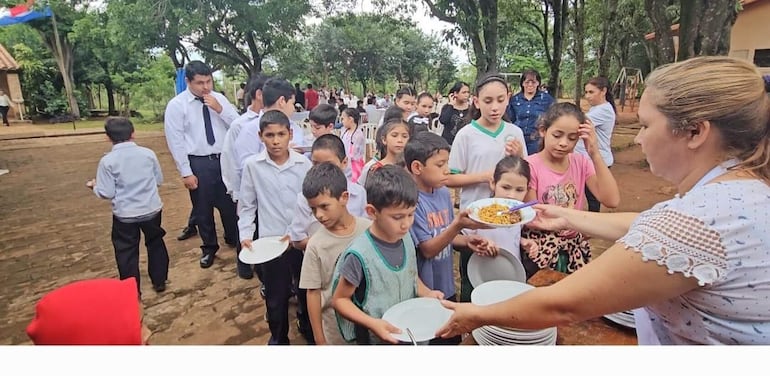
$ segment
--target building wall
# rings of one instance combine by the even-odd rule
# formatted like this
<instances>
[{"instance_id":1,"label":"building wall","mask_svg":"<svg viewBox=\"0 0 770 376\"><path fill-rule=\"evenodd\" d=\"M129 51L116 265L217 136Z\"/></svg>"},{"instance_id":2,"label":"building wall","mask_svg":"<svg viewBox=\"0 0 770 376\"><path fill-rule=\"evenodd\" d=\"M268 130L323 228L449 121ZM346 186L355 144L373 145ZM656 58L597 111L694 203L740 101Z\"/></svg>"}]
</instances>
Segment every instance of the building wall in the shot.
<instances>
[{"instance_id":1,"label":"building wall","mask_svg":"<svg viewBox=\"0 0 770 376\"><path fill-rule=\"evenodd\" d=\"M745 5L743 10L738 16L731 32L730 56L746 59L753 62L755 49L770 49L770 0L758 0ZM759 67L763 73L770 74L770 67Z\"/></svg>"}]
</instances>

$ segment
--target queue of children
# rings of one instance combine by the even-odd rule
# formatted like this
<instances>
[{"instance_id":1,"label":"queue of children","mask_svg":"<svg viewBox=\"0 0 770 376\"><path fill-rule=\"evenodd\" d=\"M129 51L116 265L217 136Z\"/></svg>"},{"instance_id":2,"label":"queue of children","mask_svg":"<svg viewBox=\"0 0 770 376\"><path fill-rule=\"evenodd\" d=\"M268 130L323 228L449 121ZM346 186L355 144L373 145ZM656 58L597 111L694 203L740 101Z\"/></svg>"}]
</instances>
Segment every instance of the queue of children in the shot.
<instances>
[{"instance_id":1,"label":"queue of children","mask_svg":"<svg viewBox=\"0 0 770 376\"><path fill-rule=\"evenodd\" d=\"M539 128L541 151L529 156L522 130L507 120L506 113L510 96L508 84L501 76L491 75L481 78L474 88L467 125L458 127L451 146L444 137L427 131L435 99L428 93L417 95L412 88L401 88L376 133L377 156L364 162L364 141L359 112L352 108L339 113L332 105L320 104L309 112L310 131L307 135L289 119L296 93L285 79L260 76L246 87L253 106L228 128L222 161L227 191L237 205L238 249L251 248L254 238L285 235L291 244L281 256L256 268L264 289L270 337L268 344L289 344L289 298L296 294L299 331L311 344L398 343L392 335L400 330L381 319L390 306L417 296L468 302L472 288L467 276L467 263L472 253L493 257L499 252L510 252L526 266L529 275L541 267L571 272L588 262L591 256L586 238L578 233L549 233L522 228L492 229L470 219L466 210L471 202L490 196L529 200L581 209L587 189L606 207L616 207L620 199L617 184L602 159L593 125L574 104L553 104L540 119ZM100 197L113 200L113 240L120 279L135 278L140 297L138 263L139 231L144 232L148 249L150 276L155 292L165 291L169 262L160 221L161 205L157 189L163 178L154 152L133 144L133 128L127 119L109 119L104 128L115 147L100 163L97 179L87 184ZM460 252L461 290L455 290L453 251ZM450 188L459 188L459 212L455 212ZM343 126L340 138L332 132L340 114ZM572 152L580 139L589 157ZM460 337L432 341L436 344L458 344ZM245 279L251 272L238 263L238 275ZM309 152L299 149L311 145Z\"/></svg>"}]
</instances>

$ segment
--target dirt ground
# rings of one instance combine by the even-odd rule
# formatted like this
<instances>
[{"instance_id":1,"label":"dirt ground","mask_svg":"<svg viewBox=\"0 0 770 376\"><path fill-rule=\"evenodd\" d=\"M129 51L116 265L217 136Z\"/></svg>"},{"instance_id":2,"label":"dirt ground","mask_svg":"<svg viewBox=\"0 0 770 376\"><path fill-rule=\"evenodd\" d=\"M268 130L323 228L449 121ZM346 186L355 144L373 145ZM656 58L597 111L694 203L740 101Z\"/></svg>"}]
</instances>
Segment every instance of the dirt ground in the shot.
<instances>
[{"instance_id":1,"label":"dirt ground","mask_svg":"<svg viewBox=\"0 0 770 376\"><path fill-rule=\"evenodd\" d=\"M0 168L11 172L0 176L0 302L0 344L31 344L24 331L34 313L34 305L44 293L75 280L99 277L118 277L110 239L111 215L109 202L95 197L83 184L94 175L98 161L111 147L103 135L86 135L22 139L14 139L7 129L0 131ZM166 178L160 190L163 203L163 226L169 234L165 238L171 258L168 290L159 294L151 290L146 271L146 254L142 254L142 284L145 321L154 333L151 339L152 344L265 344L270 336L264 319L265 305L258 292L259 280L241 280L236 275L234 250L223 245L221 225L217 227L222 245L213 268L201 269L198 265L200 239L196 237L180 242L175 238L186 223L191 206L188 195L177 173L162 132L146 132L137 135L137 142L156 151ZM638 146L630 146L636 131L632 115L622 114L614 138L616 162L612 170L620 186L622 201L618 211L640 211L672 196L673 190L667 183L651 175ZM594 244L597 255L611 243L596 240ZM290 336L294 344L305 344L293 327Z\"/></svg>"}]
</instances>

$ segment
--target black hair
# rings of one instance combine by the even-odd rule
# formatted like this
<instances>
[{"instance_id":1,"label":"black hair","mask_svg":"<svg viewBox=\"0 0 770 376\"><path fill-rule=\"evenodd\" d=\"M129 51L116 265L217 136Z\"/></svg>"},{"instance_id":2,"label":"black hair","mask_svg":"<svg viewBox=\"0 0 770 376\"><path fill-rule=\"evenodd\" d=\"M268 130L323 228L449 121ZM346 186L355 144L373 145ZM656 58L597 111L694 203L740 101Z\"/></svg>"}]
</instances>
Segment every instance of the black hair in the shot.
<instances>
[{"instance_id":1,"label":"black hair","mask_svg":"<svg viewBox=\"0 0 770 376\"><path fill-rule=\"evenodd\" d=\"M435 98L428 92L427 91L419 94L417 98L417 103L419 103L420 102L422 98L429 98L434 102L435 102Z\"/></svg>"},{"instance_id":2,"label":"black hair","mask_svg":"<svg viewBox=\"0 0 770 376\"><path fill-rule=\"evenodd\" d=\"M212 71L210 67L201 61L197 60L189 62L185 67L185 76L188 81L192 81L196 75L207 76L212 76Z\"/></svg>"},{"instance_id":3,"label":"black hair","mask_svg":"<svg viewBox=\"0 0 770 376\"><path fill-rule=\"evenodd\" d=\"M506 92L509 93L510 89L509 85L503 76L494 73L490 73L481 77L476 83L474 90L474 94L477 98L482 88L491 83L496 82L502 84L506 88ZM470 114L472 119L477 120L481 117L481 112L472 102L469 109ZM505 121L510 121L504 114L503 119Z\"/></svg>"},{"instance_id":4,"label":"black hair","mask_svg":"<svg viewBox=\"0 0 770 376\"><path fill-rule=\"evenodd\" d=\"M404 150L404 158L407 169L411 172L411 166L414 161L420 161L424 166L429 158L437 154L442 150L450 151L450 146L444 138L436 134L429 132L419 132L412 136L407 143Z\"/></svg>"},{"instance_id":5,"label":"black hair","mask_svg":"<svg viewBox=\"0 0 770 376\"><path fill-rule=\"evenodd\" d=\"M528 161L517 155L506 156L497 163L493 175L493 182L496 184L500 179L503 174L511 172L523 176L527 179L527 184L529 184L531 180L531 170Z\"/></svg>"},{"instance_id":6,"label":"black hair","mask_svg":"<svg viewBox=\"0 0 770 376\"><path fill-rule=\"evenodd\" d=\"M282 78L271 78L265 82L262 89L263 93L263 103L266 108L273 106L278 100L281 97L288 101L295 95L295 91L290 82Z\"/></svg>"},{"instance_id":7,"label":"black hair","mask_svg":"<svg viewBox=\"0 0 770 376\"><path fill-rule=\"evenodd\" d=\"M404 86L397 90L395 97L396 100L400 99L404 96L406 95L415 96L417 95L416 91L410 86Z\"/></svg>"},{"instance_id":8,"label":"black hair","mask_svg":"<svg viewBox=\"0 0 770 376\"><path fill-rule=\"evenodd\" d=\"M398 120L404 120L405 110L397 106L394 105L387 108L383 115L382 119L384 124L391 121Z\"/></svg>"},{"instance_id":9,"label":"black hair","mask_svg":"<svg viewBox=\"0 0 770 376\"><path fill-rule=\"evenodd\" d=\"M570 102L563 102L559 103L555 103L543 114L542 114L538 120L538 128L543 131L546 131L555 121L564 116L573 116L582 124L586 122L586 116L578 106Z\"/></svg>"},{"instance_id":10,"label":"black hair","mask_svg":"<svg viewBox=\"0 0 770 376\"><path fill-rule=\"evenodd\" d=\"M328 150L332 152L339 158L340 162L344 161L346 157L346 153L344 144L340 137L336 135L332 134L326 134L319 137L313 142L312 146L311 153L317 150Z\"/></svg>"},{"instance_id":11,"label":"black hair","mask_svg":"<svg viewBox=\"0 0 770 376\"><path fill-rule=\"evenodd\" d=\"M361 118L360 113L357 108L355 108L349 107L340 112L343 113L352 118L356 126L355 130L354 131L360 126L360 122Z\"/></svg>"},{"instance_id":12,"label":"black hair","mask_svg":"<svg viewBox=\"0 0 770 376\"><path fill-rule=\"evenodd\" d=\"M129 141L134 131L134 126L128 118L122 117L111 117L105 120L105 132L110 140L115 144L123 142Z\"/></svg>"},{"instance_id":13,"label":"black hair","mask_svg":"<svg viewBox=\"0 0 770 376\"><path fill-rule=\"evenodd\" d=\"M276 124L284 126L291 131L291 127L289 119L282 111L276 110L268 110L261 116L259 124L260 134L266 128L270 125Z\"/></svg>"},{"instance_id":14,"label":"black hair","mask_svg":"<svg viewBox=\"0 0 770 376\"><path fill-rule=\"evenodd\" d=\"M376 101L376 98L372 96L373 97L368 97L367 100L367 105L374 105Z\"/></svg>"},{"instance_id":15,"label":"black hair","mask_svg":"<svg viewBox=\"0 0 770 376\"><path fill-rule=\"evenodd\" d=\"M616 105L612 93L612 89L610 86L609 80L606 77L598 76L592 78L585 83L590 84L594 86L600 90L606 89L605 95L605 99L612 107L614 112L617 113Z\"/></svg>"},{"instance_id":16,"label":"black hair","mask_svg":"<svg viewBox=\"0 0 770 376\"><path fill-rule=\"evenodd\" d=\"M326 126L332 125L336 122L338 115L337 110L331 105L322 103L313 108L308 115L309 119L318 124Z\"/></svg>"},{"instance_id":17,"label":"black hair","mask_svg":"<svg viewBox=\"0 0 770 376\"><path fill-rule=\"evenodd\" d=\"M311 89L313 88L313 84L312 83L308 83L306 87L307 89Z\"/></svg>"},{"instance_id":18,"label":"black hair","mask_svg":"<svg viewBox=\"0 0 770 376\"><path fill-rule=\"evenodd\" d=\"M243 89L245 88L246 84L247 83L242 83L244 82L240 83L240 88Z\"/></svg>"},{"instance_id":19,"label":"black hair","mask_svg":"<svg viewBox=\"0 0 770 376\"><path fill-rule=\"evenodd\" d=\"M302 194L307 199L312 199L320 195L325 193L336 199L340 199L342 195L347 189L347 179L343 171L337 166L329 162L325 162L314 166L308 171L303 181L302 188Z\"/></svg>"},{"instance_id":20,"label":"black hair","mask_svg":"<svg viewBox=\"0 0 770 376\"><path fill-rule=\"evenodd\" d=\"M524 81L526 81L527 77L534 77L538 83L541 84L542 82L541 76L538 71L537 71L533 69L529 69L522 72L520 79L520 87L521 91L524 91ZM540 90L540 85L538 85L537 89L535 90Z\"/></svg>"},{"instance_id":21,"label":"black hair","mask_svg":"<svg viewBox=\"0 0 770 376\"><path fill-rule=\"evenodd\" d=\"M384 142L384 140L389 132L394 128L398 126L403 126L409 131L410 127L403 119L399 118L400 119L392 119L384 122L383 125L377 128L375 136L375 143L378 154L379 159L384 159L387 155L387 147ZM411 139L411 133L410 136Z\"/></svg>"},{"instance_id":22,"label":"black hair","mask_svg":"<svg viewBox=\"0 0 770 376\"><path fill-rule=\"evenodd\" d=\"M250 78L245 90L247 94L245 95L249 98L253 100L256 96L256 92L263 89L264 85L271 77L263 74L256 74Z\"/></svg>"},{"instance_id":23,"label":"black hair","mask_svg":"<svg viewBox=\"0 0 770 376\"><path fill-rule=\"evenodd\" d=\"M367 203L371 205L378 211L391 207L416 207L418 198L418 190L415 181L404 168L394 165L386 165L370 172L366 180L365 187L367 195Z\"/></svg>"},{"instance_id":24,"label":"black hair","mask_svg":"<svg viewBox=\"0 0 770 376\"><path fill-rule=\"evenodd\" d=\"M455 94L459 93L462 89L464 87L468 87L470 90L470 85L466 83L461 81L457 81L450 89L448 93L449 94Z\"/></svg>"}]
</instances>

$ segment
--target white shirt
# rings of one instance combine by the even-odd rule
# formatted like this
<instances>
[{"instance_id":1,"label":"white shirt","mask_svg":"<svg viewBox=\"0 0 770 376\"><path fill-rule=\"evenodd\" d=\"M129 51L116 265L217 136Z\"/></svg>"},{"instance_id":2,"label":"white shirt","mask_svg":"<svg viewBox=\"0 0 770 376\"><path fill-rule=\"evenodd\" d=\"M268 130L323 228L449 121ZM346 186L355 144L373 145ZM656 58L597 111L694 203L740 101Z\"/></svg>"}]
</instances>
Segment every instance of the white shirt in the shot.
<instances>
[{"instance_id":1,"label":"white shirt","mask_svg":"<svg viewBox=\"0 0 770 376\"><path fill-rule=\"evenodd\" d=\"M278 165L268 157L267 149L260 153L247 158L243 166L243 172L238 204L238 224L240 240L251 240L255 230L255 212L258 216L259 230L260 237L279 236L285 235L295 213L297 194L301 193L302 183L307 172L311 167L311 161L290 149L289 158L283 165Z\"/></svg>"},{"instance_id":2,"label":"white shirt","mask_svg":"<svg viewBox=\"0 0 770 376\"><path fill-rule=\"evenodd\" d=\"M237 202L241 179L240 174L240 166L236 157L234 146L235 142L239 135L244 124L250 122L259 117L261 113L255 112L249 108L246 112L233 121L226 135L220 158L220 162L223 182L227 188L227 192L231 197L234 202Z\"/></svg>"},{"instance_id":3,"label":"white shirt","mask_svg":"<svg viewBox=\"0 0 770 376\"><path fill-rule=\"evenodd\" d=\"M243 125L240 133L234 143L234 154L237 164L237 175L242 178L242 170L246 159L251 156L261 153L264 149L264 145L259 135L260 130L259 127L260 120L265 111L264 109L255 117L251 119ZM301 127L294 122L290 122L293 134L290 146L305 146L304 131Z\"/></svg>"},{"instance_id":4,"label":"white shirt","mask_svg":"<svg viewBox=\"0 0 770 376\"><path fill-rule=\"evenodd\" d=\"M178 170L183 177L190 176L192 172L188 158L189 155L202 156L214 154L220 154L225 140L227 130L232 122L239 116L237 110L222 94L212 91L211 95L215 97L222 107L221 113L209 110L215 139L214 145L208 145L202 111L203 103L197 100L188 88L170 100L165 109L164 131L169 149L176 163Z\"/></svg>"},{"instance_id":5,"label":"white shirt","mask_svg":"<svg viewBox=\"0 0 770 376\"><path fill-rule=\"evenodd\" d=\"M310 237L322 226L314 216L304 195L300 192L297 197L296 211L289 228L290 241L301 241ZM367 203L366 192L363 187L355 183L347 181L347 190L349 193L349 199L346 206L350 214L356 217L368 217L365 211Z\"/></svg>"},{"instance_id":6,"label":"white shirt","mask_svg":"<svg viewBox=\"0 0 770 376\"><path fill-rule=\"evenodd\" d=\"M10 99L6 94L2 94L4 95L0 96L0 106L7 107L11 106L10 105Z\"/></svg>"}]
</instances>

